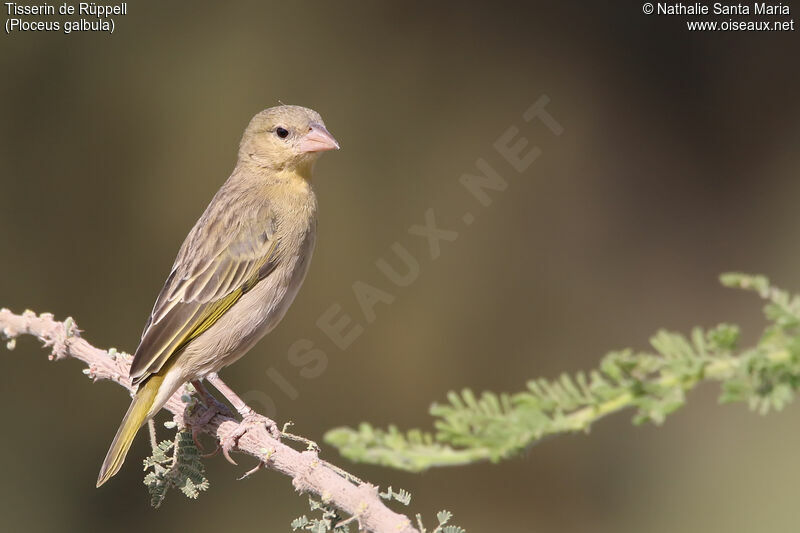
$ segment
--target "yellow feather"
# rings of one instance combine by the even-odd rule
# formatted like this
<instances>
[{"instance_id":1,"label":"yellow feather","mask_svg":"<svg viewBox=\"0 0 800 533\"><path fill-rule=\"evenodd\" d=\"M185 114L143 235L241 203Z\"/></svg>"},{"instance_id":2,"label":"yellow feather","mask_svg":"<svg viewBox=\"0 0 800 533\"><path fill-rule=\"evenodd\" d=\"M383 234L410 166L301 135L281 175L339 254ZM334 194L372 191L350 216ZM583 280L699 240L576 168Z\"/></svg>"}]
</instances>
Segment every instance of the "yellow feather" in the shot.
<instances>
[{"instance_id":1,"label":"yellow feather","mask_svg":"<svg viewBox=\"0 0 800 533\"><path fill-rule=\"evenodd\" d=\"M136 434L149 415L160 386L164 379L163 373L152 376L140 386L129 408L124 417L105 458L98 477L96 486L99 487L116 474L121 467Z\"/></svg>"}]
</instances>

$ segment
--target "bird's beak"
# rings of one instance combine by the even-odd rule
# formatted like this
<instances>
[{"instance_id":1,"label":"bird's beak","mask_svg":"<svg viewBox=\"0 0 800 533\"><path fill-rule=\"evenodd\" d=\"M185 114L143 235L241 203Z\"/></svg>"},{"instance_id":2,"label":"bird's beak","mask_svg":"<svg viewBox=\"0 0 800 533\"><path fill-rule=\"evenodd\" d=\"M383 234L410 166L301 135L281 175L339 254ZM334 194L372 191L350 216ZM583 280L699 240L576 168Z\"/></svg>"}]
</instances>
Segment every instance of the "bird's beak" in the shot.
<instances>
[{"instance_id":1,"label":"bird's beak","mask_svg":"<svg viewBox=\"0 0 800 533\"><path fill-rule=\"evenodd\" d=\"M311 123L309 130L301 139L298 146L300 151L310 153L327 151L340 148L338 143L328 130L323 126L316 123Z\"/></svg>"}]
</instances>

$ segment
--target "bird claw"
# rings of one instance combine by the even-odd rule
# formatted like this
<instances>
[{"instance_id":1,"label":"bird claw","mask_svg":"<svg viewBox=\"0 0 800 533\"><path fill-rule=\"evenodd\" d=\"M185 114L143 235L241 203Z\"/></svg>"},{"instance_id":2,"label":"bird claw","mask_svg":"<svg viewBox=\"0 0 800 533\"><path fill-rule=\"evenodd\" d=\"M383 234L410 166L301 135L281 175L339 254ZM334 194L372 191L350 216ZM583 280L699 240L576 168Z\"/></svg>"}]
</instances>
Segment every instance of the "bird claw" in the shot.
<instances>
[{"instance_id":1,"label":"bird claw","mask_svg":"<svg viewBox=\"0 0 800 533\"><path fill-rule=\"evenodd\" d=\"M200 452L204 452L205 450L204 446L203 446L199 440L198 436L199 436L200 432L197 427L198 426L191 426L191 431L193 442Z\"/></svg>"},{"instance_id":2,"label":"bird claw","mask_svg":"<svg viewBox=\"0 0 800 533\"><path fill-rule=\"evenodd\" d=\"M221 446L223 455L228 462L238 467L238 463L230 456L230 450L234 448L237 442L230 443L226 440Z\"/></svg>"},{"instance_id":3,"label":"bird claw","mask_svg":"<svg viewBox=\"0 0 800 533\"><path fill-rule=\"evenodd\" d=\"M263 461L259 461L256 466L251 469L243 474L241 477L237 478L237 481L240 481L249 477L260 470L266 465Z\"/></svg>"},{"instance_id":4,"label":"bird claw","mask_svg":"<svg viewBox=\"0 0 800 533\"><path fill-rule=\"evenodd\" d=\"M221 448L219 444L215 442L216 445L214 450L205 454L205 448L199 439L201 432L198 428L198 426L190 426L193 442L199 451L202 458L205 459L213 457L220 452Z\"/></svg>"},{"instance_id":5,"label":"bird claw","mask_svg":"<svg viewBox=\"0 0 800 533\"><path fill-rule=\"evenodd\" d=\"M282 434L274 421L268 418L251 411L243 416L242 420L234 431L220 441L223 455L233 466L238 464L231 458L230 454L237 446L240 438L251 429L258 428L265 428L274 439L279 440Z\"/></svg>"},{"instance_id":6,"label":"bird claw","mask_svg":"<svg viewBox=\"0 0 800 533\"><path fill-rule=\"evenodd\" d=\"M215 448L212 452L201 454L201 458L206 459L211 458L215 456L223 449L221 447L218 443Z\"/></svg>"}]
</instances>

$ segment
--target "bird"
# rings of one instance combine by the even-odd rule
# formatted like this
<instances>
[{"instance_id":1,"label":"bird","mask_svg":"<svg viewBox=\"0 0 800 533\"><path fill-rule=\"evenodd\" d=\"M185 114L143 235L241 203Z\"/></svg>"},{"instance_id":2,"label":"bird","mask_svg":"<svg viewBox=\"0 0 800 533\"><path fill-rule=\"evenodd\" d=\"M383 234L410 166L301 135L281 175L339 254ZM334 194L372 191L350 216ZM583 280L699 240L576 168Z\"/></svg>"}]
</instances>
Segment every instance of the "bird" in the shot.
<instances>
[{"instance_id":1,"label":"bird","mask_svg":"<svg viewBox=\"0 0 800 533\"><path fill-rule=\"evenodd\" d=\"M227 398L243 418L242 425L261 418L219 378L217 372L239 359L280 322L297 294L308 270L316 239L317 203L311 180L315 163L323 152L339 149L339 145L317 112L305 107L281 104L261 111L252 118L242 136L234 169L184 240L164 285L157 297L130 366L129 377L137 389L108 451L98 476L97 487L101 486L119 471L135 436L143 424L155 415L183 384L190 382L201 392L206 392L201 381L206 380Z\"/></svg>"}]
</instances>

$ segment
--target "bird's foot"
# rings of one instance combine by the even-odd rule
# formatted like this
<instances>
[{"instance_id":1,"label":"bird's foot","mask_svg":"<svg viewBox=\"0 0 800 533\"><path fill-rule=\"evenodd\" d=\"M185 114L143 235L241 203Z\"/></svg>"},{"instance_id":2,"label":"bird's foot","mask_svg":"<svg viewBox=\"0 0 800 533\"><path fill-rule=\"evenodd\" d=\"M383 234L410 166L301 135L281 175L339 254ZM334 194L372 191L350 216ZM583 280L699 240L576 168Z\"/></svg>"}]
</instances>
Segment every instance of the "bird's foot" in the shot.
<instances>
[{"instance_id":1,"label":"bird's foot","mask_svg":"<svg viewBox=\"0 0 800 533\"><path fill-rule=\"evenodd\" d=\"M216 414L231 418L235 418L235 415L229 407L215 398L204 386L201 381L197 380L191 382L196 392L206 409L200 418L204 423L208 423Z\"/></svg>"},{"instance_id":2,"label":"bird's foot","mask_svg":"<svg viewBox=\"0 0 800 533\"><path fill-rule=\"evenodd\" d=\"M219 415L230 418L234 418L235 414L228 406L214 398L202 384L200 381L193 381L192 384L203 406L197 411L190 425L193 440L195 444L202 453L205 449L198 438L201 432L199 429L206 425L217 415ZM218 444L216 449L212 452L202 457L209 457L215 455L220 449Z\"/></svg>"},{"instance_id":3,"label":"bird's foot","mask_svg":"<svg viewBox=\"0 0 800 533\"><path fill-rule=\"evenodd\" d=\"M229 418L235 418L234 412L226 405L212 397L207 398L209 399L203 399L204 409L199 415L197 419L197 425L203 425L208 423L217 415Z\"/></svg>"},{"instance_id":4,"label":"bird's foot","mask_svg":"<svg viewBox=\"0 0 800 533\"><path fill-rule=\"evenodd\" d=\"M230 453L238 444L239 439L249 430L259 428L265 428L271 436L279 441L282 434L274 421L264 416L260 415L249 409L250 410L242 414L243 418L236 429L229 435L225 436L220 442L223 454L228 461L234 465L238 464L231 458Z\"/></svg>"}]
</instances>

